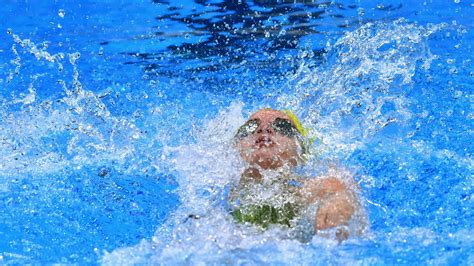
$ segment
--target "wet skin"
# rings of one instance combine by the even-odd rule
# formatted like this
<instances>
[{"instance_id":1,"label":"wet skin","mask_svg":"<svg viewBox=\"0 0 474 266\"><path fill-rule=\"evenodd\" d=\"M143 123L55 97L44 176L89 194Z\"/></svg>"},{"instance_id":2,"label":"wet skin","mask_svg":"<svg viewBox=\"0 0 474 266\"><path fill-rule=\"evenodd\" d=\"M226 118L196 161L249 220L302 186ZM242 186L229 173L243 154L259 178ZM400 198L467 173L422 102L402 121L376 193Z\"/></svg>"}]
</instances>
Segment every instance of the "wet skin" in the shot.
<instances>
[{"instance_id":1,"label":"wet skin","mask_svg":"<svg viewBox=\"0 0 474 266\"><path fill-rule=\"evenodd\" d=\"M249 165L242 175L241 181L252 181L257 182L262 179L259 169L266 170L277 170L283 167L293 168L300 162L299 155L301 148L295 137L292 138L278 132L272 127L272 123L278 118L291 120L284 112L273 110L261 110L251 116L248 121L259 120L258 126L253 133L238 139L236 144L241 156ZM314 224L315 230L322 230L337 226L348 222L354 213L356 208L356 200L354 192L345 185L342 181L335 177L329 176L313 179L305 182L299 193L307 205L317 201L319 202L318 212L315 218ZM347 234L343 234L343 238L347 238Z\"/></svg>"}]
</instances>

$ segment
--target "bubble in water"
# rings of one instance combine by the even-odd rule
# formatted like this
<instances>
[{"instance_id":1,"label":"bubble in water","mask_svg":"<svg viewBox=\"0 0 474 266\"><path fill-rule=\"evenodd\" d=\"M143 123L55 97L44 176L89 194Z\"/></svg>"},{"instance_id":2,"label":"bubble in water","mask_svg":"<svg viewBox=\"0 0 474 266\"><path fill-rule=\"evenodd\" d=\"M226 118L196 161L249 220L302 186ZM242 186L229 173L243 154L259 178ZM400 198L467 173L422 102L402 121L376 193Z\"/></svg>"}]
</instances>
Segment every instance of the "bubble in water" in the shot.
<instances>
[{"instance_id":1,"label":"bubble in water","mask_svg":"<svg viewBox=\"0 0 474 266\"><path fill-rule=\"evenodd\" d=\"M59 9L58 12L58 16L62 18L64 18L65 14L65 11L63 9Z\"/></svg>"},{"instance_id":2,"label":"bubble in water","mask_svg":"<svg viewBox=\"0 0 474 266\"><path fill-rule=\"evenodd\" d=\"M463 93L462 91L455 91L454 95L454 99L455 97L456 99L461 97Z\"/></svg>"},{"instance_id":3,"label":"bubble in water","mask_svg":"<svg viewBox=\"0 0 474 266\"><path fill-rule=\"evenodd\" d=\"M457 4L461 2L460 0L454 0L454 4L455 2Z\"/></svg>"}]
</instances>

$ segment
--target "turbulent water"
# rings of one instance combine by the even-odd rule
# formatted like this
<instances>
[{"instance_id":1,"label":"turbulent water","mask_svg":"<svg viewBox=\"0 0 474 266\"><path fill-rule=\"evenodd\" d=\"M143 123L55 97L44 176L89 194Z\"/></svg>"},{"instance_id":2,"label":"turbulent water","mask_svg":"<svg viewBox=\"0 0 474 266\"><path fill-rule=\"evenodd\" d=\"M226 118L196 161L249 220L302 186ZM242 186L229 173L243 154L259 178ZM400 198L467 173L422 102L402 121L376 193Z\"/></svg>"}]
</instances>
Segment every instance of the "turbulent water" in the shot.
<instances>
[{"instance_id":1,"label":"turbulent water","mask_svg":"<svg viewBox=\"0 0 474 266\"><path fill-rule=\"evenodd\" d=\"M170 45L170 53L130 51L118 45L122 40L110 40L88 54L38 37L30 38L9 28L3 39L9 48L2 50L0 108L0 199L4 204L0 218L0 263L95 262L112 265L144 263L183 264L258 264L262 263L315 264L474 264L472 150L470 141L473 137L472 88L472 32L458 22L420 23L407 19L388 19L359 22L345 30L322 40L301 34L294 28L281 30L292 24L284 20L281 28L263 23L256 27L247 27L243 21L227 21L223 10L216 11L226 23L244 24L237 32L225 27L219 30L231 36L226 45L222 38L199 29L199 22L213 28L213 19L195 21L187 39L195 45ZM308 177L323 174L335 166L351 174L361 187L361 197L368 220L367 232L341 243L331 238L315 236L302 242L294 238L288 230L276 227L263 232L256 228L235 223L226 210L225 201L230 185L238 179L244 165L231 143L235 132L251 113L263 107L294 110L315 139L303 171ZM175 37L164 28L152 36L140 35L133 41ZM67 26L67 12L61 9L54 30ZM263 5L261 16L269 20L275 10ZM306 38L306 47L291 46L299 37ZM127 64L114 64L120 56L133 57Z\"/></svg>"},{"instance_id":2,"label":"turbulent water","mask_svg":"<svg viewBox=\"0 0 474 266\"><path fill-rule=\"evenodd\" d=\"M293 109L304 115L306 124L310 125L317 140L310 165L316 173L322 169L326 160L336 160L355 171L374 173L355 176L369 191L381 183L390 171L376 173L355 159L365 153L375 161L382 151L386 160L394 153L404 158L394 158L393 163L397 165L399 170L409 172L397 178L406 179L399 183L419 181L426 170L413 161L422 159L419 153L428 148L422 141L412 139L414 100L410 94L415 90L415 70L427 73L435 57L429 50L427 40L430 35L447 27L443 24L423 27L401 20L389 23L370 23L344 36L328 47L327 61L317 68L308 67L303 63L295 74L289 76L287 91L278 98L277 107ZM237 103L203 126L196 138L196 144L180 146L172 150L174 169L178 172L179 194L182 201L178 211L157 231L152 241L143 241L137 246L117 250L105 256L102 261L107 264L156 262L185 263L292 263L296 261L303 263L368 263L426 261L439 251L435 248L443 236L432 231L428 223L411 229L400 226L369 231L363 237L354 237L341 246L336 241L315 236L310 243L302 243L289 237L285 230L275 229L263 233L250 227L237 225L222 207L226 194L225 186L239 176L242 167L232 150L229 142L237 128L246 119L242 114L241 105ZM458 247L472 246L471 229L458 231L452 236ZM395 212L388 207L372 201L368 195L366 201L388 217L371 217L392 224L390 217ZM434 262L468 262L461 258L447 256ZM437 151L429 161L443 160L449 151ZM469 171L472 167L472 160L459 158L464 166ZM411 253L420 257L408 258L396 259L402 252ZM382 131L391 131L388 136L380 137ZM199 216L197 220L188 217L189 213ZM409 149L408 156L398 149ZM403 169L406 164L410 164L413 170ZM385 250L378 256L379 249ZM363 259L357 257L366 254Z\"/></svg>"}]
</instances>

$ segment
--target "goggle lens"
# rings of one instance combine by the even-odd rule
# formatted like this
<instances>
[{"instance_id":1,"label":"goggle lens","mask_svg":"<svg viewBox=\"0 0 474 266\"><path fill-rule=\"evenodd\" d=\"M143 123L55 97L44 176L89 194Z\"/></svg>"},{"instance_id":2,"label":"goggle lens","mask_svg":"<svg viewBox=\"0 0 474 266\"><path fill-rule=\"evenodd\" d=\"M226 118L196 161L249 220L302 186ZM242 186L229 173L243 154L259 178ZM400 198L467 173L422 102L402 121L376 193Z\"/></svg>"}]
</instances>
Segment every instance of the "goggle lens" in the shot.
<instances>
[{"instance_id":1,"label":"goggle lens","mask_svg":"<svg viewBox=\"0 0 474 266\"><path fill-rule=\"evenodd\" d=\"M289 120L280 118L276 118L272 125L271 125L274 130L280 134L284 135L290 138L292 138L296 136L297 130Z\"/></svg>"},{"instance_id":2,"label":"goggle lens","mask_svg":"<svg viewBox=\"0 0 474 266\"><path fill-rule=\"evenodd\" d=\"M272 122L271 126L275 131L282 135L292 138L296 136L298 132L294 126L289 120L281 118L277 118ZM254 119L247 121L244 125L240 127L235 137L241 139L247 137L255 133L260 124L260 119Z\"/></svg>"},{"instance_id":3,"label":"goggle lens","mask_svg":"<svg viewBox=\"0 0 474 266\"><path fill-rule=\"evenodd\" d=\"M244 125L240 127L236 135L237 138L241 139L249 136L255 133L257 129L260 124L260 120L254 119L247 121Z\"/></svg>"}]
</instances>

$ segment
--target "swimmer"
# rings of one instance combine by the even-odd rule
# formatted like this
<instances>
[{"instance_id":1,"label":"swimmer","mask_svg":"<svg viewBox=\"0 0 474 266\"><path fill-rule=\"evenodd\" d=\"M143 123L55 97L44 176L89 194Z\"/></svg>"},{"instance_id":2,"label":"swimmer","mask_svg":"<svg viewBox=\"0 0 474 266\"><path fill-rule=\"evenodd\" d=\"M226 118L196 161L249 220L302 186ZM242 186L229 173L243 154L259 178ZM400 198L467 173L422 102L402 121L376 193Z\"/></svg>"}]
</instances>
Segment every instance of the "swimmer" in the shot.
<instances>
[{"instance_id":1,"label":"swimmer","mask_svg":"<svg viewBox=\"0 0 474 266\"><path fill-rule=\"evenodd\" d=\"M290 112L286 112L269 109L263 109L253 114L245 124L239 128L234 140L235 146L246 163L246 167L242 174L238 183L230 191L228 201L232 214L237 221L243 223L251 223L266 228L274 223L294 228L305 213L312 213L307 210L315 206L317 212L313 212L310 218L313 234L324 230L347 225L359 206L353 186L337 177L337 173L312 179L304 179L296 175L295 170L298 165L304 163L306 150L304 140L306 133L298 119ZM340 240L348 237L348 231L338 229L335 236Z\"/></svg>"}]
</instances>

